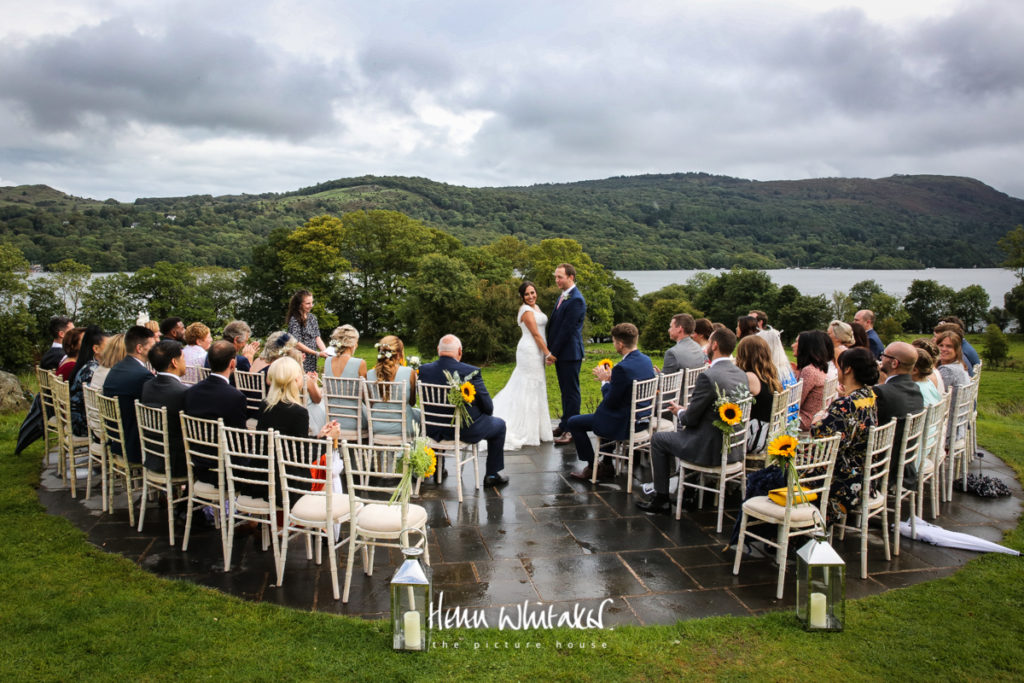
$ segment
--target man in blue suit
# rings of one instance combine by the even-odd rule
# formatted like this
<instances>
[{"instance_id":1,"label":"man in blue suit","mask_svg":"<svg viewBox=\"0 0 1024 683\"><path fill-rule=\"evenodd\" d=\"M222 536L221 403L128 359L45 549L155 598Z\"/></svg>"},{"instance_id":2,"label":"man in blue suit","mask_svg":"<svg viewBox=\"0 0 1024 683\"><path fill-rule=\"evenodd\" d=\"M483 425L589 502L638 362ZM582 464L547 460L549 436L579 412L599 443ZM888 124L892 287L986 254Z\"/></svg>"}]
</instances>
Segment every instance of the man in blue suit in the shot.
<instances>
[{"instance_id":1,"label":"man in blue suit","mask_svg":"<svg viewBox=\"0 0 1024 683\"><path fill-rule=\"evenodd\" d=\"M554 364L561 395L562 411L558 427L554 431L555 443L564 444L573 440L568 428L568 419L579 414L581 399L579 377L584 351L582 332L586 311L586 303L576 284L576 270L571 264L561 263L554 271L555 282L561 293L547 324L546 335L549 353L545 360L548 365Z\"/></svg>"},{"instance_id":2,"label":"man in blue suit","mask_svg":"<svg viewBox=\"0 0 1024 683\"><path fill-rule=\"evenodd\" d=\"M476 392L473 402L466 407L471 423L460 427L460 440L466 443L487 442L486 472L483 484L486 488L507 484L508 478L499 474L504 466L504 445L506 433L506 426L503 420L493 416L493 403L477 367L461 362L463 346L457 337L451 334L443 336L438 345L438 361L420 366L418 373L420 381L431 384L449 385L445 372L464 380L472 373L476 373L471 380ZM454 438L454 428L428 427L428 437L439 441Z\"/></svg>"},{"instance_id":3,"label":"man in blue suit","mask_svg":"<svg viewBox=\"0 0 1024 683\"><path fill-rule=\"evenodd\" d=\"M591 480L594 454L588 431L607 440L606 445L611 449L615 441L629 438L632 392L633 382L653 378L656 372L649 357L637 350L638 329L631 323L620 323L611 330L614 346L623 359L609 371L601 367L594 369L594 376L602 382L602 400L593 414L575 415L568 420L568 429L575 444L577 456L585 464L582 470L574 470L570 474L574 479ZM598 478L614 478L614 468L610 462L602 462L598 467Z\"/></svg>"},{"instance_id":4,"label":"man in blue suit","mask_svg":"<svg viewBox=\"0 0 1024 683\"><path fill-rule=\"evenodd\" d=\"M242 429L247 427L246 399L242 392L230 385L229 379L236 368L236 347L231 341L222 340L211 344L207 358L211 372L207 378L188 389L184 394L183 413L192 417L214 420L221 418L225 426ZM212 484L218 484L218 474L210 468L211 464L208 459L197 459L193 464L195 478L201 481Z\"/></svg>"},{"instance_id":5,"label":"man in blue suit","mask_svg":"<svg viewBox=\"0 0 1024 683\"><path fill-rule=\"evenodd\" d=\"M135 400L141 398L144 385L155 377L146 365L149 350L155 345L156 338L154 332L143 326L132 326L126 333L124 339L128 355L110 369L103 386L104 396L117 398L119 402L126 449L126 458L128 462L137 464L142 462L135 406Z\"/></svg>"}]
</instances>

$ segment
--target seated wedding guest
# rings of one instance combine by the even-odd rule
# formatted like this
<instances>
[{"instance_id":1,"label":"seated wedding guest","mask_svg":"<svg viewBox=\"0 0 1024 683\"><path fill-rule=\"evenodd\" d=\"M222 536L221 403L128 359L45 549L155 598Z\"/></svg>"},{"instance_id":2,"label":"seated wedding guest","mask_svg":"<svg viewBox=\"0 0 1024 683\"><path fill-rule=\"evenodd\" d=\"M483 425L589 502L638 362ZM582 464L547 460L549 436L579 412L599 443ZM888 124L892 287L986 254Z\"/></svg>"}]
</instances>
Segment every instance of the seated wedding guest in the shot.
<instances>
[{"instance_id":1,"label":"seated wedding guest","mask_svg":"<svg viewBox=\"0 0 1024 683\"><path fill-rule=\"evenodd\" d=\"M185 326L182 318L178 317L170 317L160 322L160 333L162 338L176 341L183 344L185 343Z\"/></svg>"},{"instance_id":2,"label":"seated wedding guest","mask_svg":"<svg viewBox=\"0 0 1024 683\"><path fill-rule=\"evenodd\" d=\"M756 318L758 331L759 333L767 329L772 329L767 320L767 316L765 312L756 309L749 311L748 315L752 317Z\"/></svg>"},{"instance_id":3,"label":"seated wedding guest","mask_svg":"<svg viewBox=\"0 0 1024 683\"><path fill-rule=\"evenodd\" d=\"M833 344L834 353L833 357L833 361L837 362L839 356L854 344L854 339L852 327L846 323L838 320L834 320L828 326L827 333Z\"/></svg>"},{"instance_id":4,"label":"seated wedding guest","mask_svg":"<svg viewBox=\"0 0 1024 683\"><path fill-rule=\"evenodd\" d=\"M911 373L918 359L917 349L907 342L894 342L886 346L881 356L880 370L885 378L883 383L876 385L874 389L877 401L878 425L885 425L893 419L898 420L893 443L901 444L907 416L921 411L925 405L920 391L911 377ZM904 468L904 487L909 488L916 488L917 474L915 467L911 464Z\"/></svg>"},{"instance_id":5,"label":"seated wedding guest","mask_svg":"<svg viewBox=\"0 0 1024 683\"><path fill-rule=\"evenodd\" d=\"M867 451L868 430L879 423L875 394L873 388L879 378L878 367L869 349L856 348L845 351L839 358L838 365L839 378L846 391L845 395L837 397L828 407L824 416L809 427L812 438L820 438L842 433L831 486L827 522L831 524L839 519L842 513L853 510L860 503L864 463Z\"/></svg>"},{"instance_id":6,"label":"seated wedding guest","mask_svg":"<svg viewBox=\"0 0 1024 683\"><path fill-rule=\"evenodd\" d=\"M92 325L85 328L80 344L80 349L76 363L76 368L71 380L69 389L72 430L75 436L86 436L88 432L84 398L84 388L92 379L98 364L96 357L102 350L107 338L100 326Z\"/></svg>"},{"instance_id":7,"label":"seated wedding guest","mask_svg":"<svg viewBox=\"0 0 1024 683\"><path fill-rule=\"evenodd\" d=\"M796 383L796 378L791 364L787 356L778 331L773 328L769 327L760 332L758 336L764 340L768 345L772 362L775 367L778 378L784 388L788 387Z\"/></svg>"},{"instance_id":8,"label":"seated wedding guest","mask_svg":"<svg viewBox=\"0 0 1024 683\"><path fill-rule=\"evenodd\" d=\"M266 376L270 367L279 360L289 357L301 363L304 356L298 348L298 340L288 332L279 331L271 334L268 338L259 358L254 361L251 372L261 372ZM317 432L326 424L326 412L323 403L317 372L306 372L304 378L306 385L306 408L309 418L309 428L313 434Z\"/></svg>"},{"instance_id":9,"label":"seated wedding guest","mask_svg":"<svg viewBox=\"0 0 1024 683\"><path fill-rule=\"evenodd\" d=\"M964 367L962 352L962 338L956 331L944 331L937 335L935 342L939 350L939 365L938 370L946 387L964 386L970 383L970 378Z\"/></svg>"},{"instance_id":10,"label":"seated wedding guest","mask_svg":"<svg viewBox=\"0 0 1024 683\"><path fill-rule=\"evenodd\" d=\"M228 340L220 340L211 344L207 359L211 371L209 376L186 390L184 405L184 414L194 417L214 420L222 418L225 426L242 429L246 428L247 410L246 397L228 381L237 366L236 345ZM208 461L193 463L195 477L200 481L217 485L217 473L211 470Z\"/></svg>"},{"instance_id":11,"label":"seated wedding guest","mask_svg":"<svg viewBox=\"0 0 1024 683\"><path fill-rule=\"evenodd\" d=\"M936 373L934 371L935 359L927 349L922 347L916 347L918 356L917 361L911 373L912 378L921 392L925 407L939 403L942 399L942 395L934 384L929 378Z\"/></svg>"},{"instance_id":12,"label":"seated wedding guest","mask_svg":"<svg viewBox=\"0 0 1024 683\"><path fill-rule=\"evenodd\" d=\"M224 329L222 335L223 340L231 342L235 349L236 357L236 369L245 372L251 371L251 365L259 349L259 341L250 341L251 330L248 324L243 321L236 320L229 323Z\"/></svg>"},{"instance_id":13,"label":"seated wedding guest","mask_svg":"<svg viewBox=\"0 0 1024 683\"><path fill-rule=\"evenodd\" d=\"M77 364L77 357L79 353L82 337L86 328L80 327L74 327L64 335L63 342L63 349L65 356L54 373L63 380L70 382Z\"/></svg>"},{"instance_id":14,"label":"seated wedding guest","mask_svg":"<svg viewBox=\"0 0 1024 683\"><path fill-rule=\"evenodd\" d=\"M208 326L200 322L194 322L188 326L185 330L184 336L185 346L183 351L186 365L191 366L204 366L208 349L212 343L212 333Z\"/></svg>"},{"instance_id":15,"label":"seated wedding guest","mask_svg":"<svg viewBox=\"0 0 1024 683\"><path fill-rule=\"evenodd\" d=\"M883 350L883 345L881 340L877 333L874 329L875 315L871 310L866 309L862 309L855 314L853 322L860 324L865 329L869 344L869 348L876 358L879 359Z\"/></svg>"},{"instance_id":16,"label":"seated wedding guest","mask_svg":"<svg viewBox=\"0 0 1024 683\"><path fill-rule=\"evenodd\" d=\"M854 341L850 348L868 348L870 351L870 345L866 330L860 323L852 322L850 326Z\"/></svg>"},{"instance_id":17,"label":"seated wedding guest","mask_svg":"<svg viewBox=\"0 0 1024 683\"><path fill-rule=\"evenodd\" d=\"M298 341L293 335L284 331L275 331L268 336L259 356L252 362L250 372L261 372L265 374L270 365L279 358L287 357L292 350L296 348Z\"/></svg>"},{"instance_id":18,"label":"seated wedding guest","mask_svg":"<svg viewBox=\"0 0 1024 683\"><path fill-rule=\"evenodd\" d=\"M815 416L822 408L824 386L832 356L832 343L826 334L818 330L800 332L792 347L796 360L797 381L803 380L803 384L799 414L801 431L806 431L813 421Z\"/></svg>"},{"instance_id":19,"label":"seated wedding guest","mask_svg":"<svg viewBox=\"0 0 1024 683\"><path fill-rule=\"evenodd\" d=\"M940 353L938 347L931 339L923 338L912 340L911 344L916 348L925 350L930 356L932 360L932 372L926 375L927 380L933 384L940 395L945 394L946 388L941 375L935 370L938 366Z\"/></svg>"},{"instance_id":20,"label":"seated wedding guest","mask_svg":"<svg viewBox=\"0 0 1024 683\"><path fill-rule=\"evenodd\" d=\"M367 366L365 360L353 356L358 347L359 333L352 325L346 324L335 328L331 335L331 346L336 349L336 354L325 361L323 377L355 378L367 376ZM347 431L356 430L355 420L349 416L338 421L341 430ZM330 398L328 408L338 405L351 407L355 400L351 399Z\"/></svg>"},{"instance_id":21,"label":"seated wedding guest","mask_svg":"<svg viewBox=\"0 0 1024 683\"><path fill-rule=\"evenodd\" d=\"M182 477L186 475L186 463L180 416L184 403L187 386L181 380L186 371L186 364L181 344L172 339L166 339L153 345L148 354L149 361L156 373L155 377L143 386L140 403L146 406L156 408L166 407L166 422L171 472L171 477ZM146 469L159 473L165 473L164 458L149 453L144 463Z\"/></svg>"},{"instance_id":22,"label":"seated wedding guest","mask_svg":"<svg viewBox=\"0 0 1024 683\"><path fill-rule=\"evenodd\" d=\"M493 402L479 372L479 368L461 362L462 354L462 343L456 336L449 334L440 339L437 349L439 358L435 362L422 365L419 370L419 380L428 384L449 385L446 373L463 378L476 373L470 381L475 389L474 400L466 406L470 421L469 425L460 427L460 440L469 444L487 441L486 472L483 483L486 488L508 484L508 477L500 474L504 467L504 446L506 431L505 421L493 416ZM453 439L454 433L453 428L428 427L427 436L436 440Z\"/></svg>"},{"instance_id":23,"label":"seated wedding guest","mask_svg":"<svg viewBox=\"0 0 1024 683\"><path fill-rule=\"evenodd\" d=\"M756 317L747 315L738 317L737 320L736 333L737 339L741 339L747 336L756 335L759 331L758 322Z\"/></svg>"},{"instance_id":24,"label":"seated wedding guest","mask_svg":"<svg viewBox=\"0 0 1024 683\"><path fill-rule=\"evenodd\" d=\"M154 332L143 326L133 326L126 332L124 339L127 356L110 370L103 385L103 396L116 397L119 403L126 447L125 457L130 464L141 464L141 454L134 402L141 397L143 385L154 378L147 366L148 353L156 341Z\"/></svg>"},{"instance_id":25,"label":"seated wedding guest","mask_svg":"<svg viewBox=\"0 0 1024 683\"><path fill-rule=\"evenodd\" d=\"M962 353L965 360L965 367L971 376L973 376L973 368L981 363L981 359L977 352L966 338L967 329L962 319L954 315L950 315L940 319L940 323L950 323L958 325L962 340Z\"/></svg>"},{"instance_id":26,"label":"seated wedding guest","mask_svg":"<svg viewBox=\"0 0 1024 683\"><path fill-rule=\"evenodd\" d=\"M962 325L954 322L940 322L933 330L934 335L933 340L937 343L939 335L945 332L952 332L959 336L961 344L961 361L964 368L969 376L973 376L975 365L981 362L975 350L971 348L974 358L972 359L968 358L967 349L969 345L966 340L965 335L965 331Z\"/></svg>"},{"instance_id":27,"label":"seated wedding guest","mask_svg":"<svg viewBox=\"0 0 1024 683\"><path fill-rule=\"evenodd\" d=\"M691 336L695 342L699 345L707 357L707 347L710 337L714 330L714 326L708 318L699 318L695 320L694 330Z\"/></svg>"},{"instance_id":28,"label":"seated wedding guest","mask_svg":"<svg viewBox=\"0 0 1024 683\"><path fill-rule=\"evenodd\" d=\"M387 335L376 344L377 352L377 364L367 372L366 378L368 382L397 382L402 384L402 393L393 396L382 389L382 400L375 405L388 409L395 410L401 404L405 409L407 434L411 439L420 420L420 411L413 407L416 402L416 372L405 364L404 345L399 336ZM401 425L394 422L379 422L379 416L391 417L385 413L370 411L374 435L382 435L401 436Z\"/></svg>"},{"instance_id":29,"label":"seated wedding guest","mask_svg":"<svg viewBox=\"0 0 1024 683\"><path fill-rule=\"evenodd\" d=\"M698 379L691 399L685 411L680 412L680 406L676 402L669 403L669 410L677 415L677 431L656 431L651 440L652 465L655 493L650 500L636 502L637 507L646 512L668 513L671 509L669 494L669 479L676 469L676 457L705 467L720 463L723 433L714 423L718 416L715 404L719 394L731 394L738 389L749 387L747 375L732 362L731 355L737 343L734 333L727 329L714 331L709 342L711 365ZM745 458L745 444L741 444L729 454L729 462L737 462Z\"/></svg>"},{"instance_id":30,"label":"seated wedding guest","mask_svg":"<svg viewBox=\"0 0 1024 683\"><path fill-rule=\"evenodd\" d=\"M739 340L736 351L736 366L746 373L750 392L755 399L750 412L747 447L747 453L762 453L767 442L774 393L782 390L782 386L771 358L767 342L759 335L750 335Z\"/></svg>"},{"instance_id":31,"label":"seated wedding guest","mask_svg":"<svg viewBox=\"0 0 1024 683\"><path fill-rule=\"evenodd\" d=\"M102 391L105 380L111 368L118 364L127 355L123 333L119 333L107 338L102 350L97 357L98 365L94 370L91 381L89 383L90 387Z\"/></svg>"},{"instance_id":32,"label":"seated wedding guest","mask_svg":"<svg viewBox=\"0 0 1024 683\"><path fill-rule=\"evenodd\" d=\"M707 360L701 347L694 339L695 321L691 315L683 313L674 315L671 320L668 332L670 338L677 343L665 352L663 372L669 374L682 370L705 366Z\"/></svg>"},{"instance_id":33,"label":"seated wedding guest","mask_svg":"<svg viewBox=\"0 0 1024 683\"><path fill-rule=\"evenodd\" d=\"M162 335L159 323L153 320L148 320L142 325L154 333L156 342L160 342Z\"/></svg>"},{"instance_id":34,"label":"seated wedding guest","mask_svg":"<svg viewBox=\"0 0 1024 683\"><path fill-rule=\"evenodd\" d=\"M593 370L593 376L602 383L602 399L594 413L573 416L568 420L567 427L573 438L577 457L583 464L582 468L571 471L570 477L590 481L594 464L594 453L589 433L593 432L597 436L605 440L604 449L613 450L615 441L629 439L633 383L655 377L653 365L649 357L637 350L638 329L630 323L620 323L612 328L611 333L615 350L623 359L609 370L601 365ZM597 463L599 479L613 478L616 472L610 460Z\"/></svg>"},{"instance_id":35,"label":"seated wedding guest","mask_svg":"<svg viewBox=\"0 0 1024 683\"><path fill-rule=\"evenodd\" d=\"M63 345L63 341L67 332L74 328L74 324L69 318L62 316L54 316L50 318L49 329L52 339L51 347L42 355L39 363L39 367L44 370L56 370L66 355Z\"/></svg>"}]
</instances>

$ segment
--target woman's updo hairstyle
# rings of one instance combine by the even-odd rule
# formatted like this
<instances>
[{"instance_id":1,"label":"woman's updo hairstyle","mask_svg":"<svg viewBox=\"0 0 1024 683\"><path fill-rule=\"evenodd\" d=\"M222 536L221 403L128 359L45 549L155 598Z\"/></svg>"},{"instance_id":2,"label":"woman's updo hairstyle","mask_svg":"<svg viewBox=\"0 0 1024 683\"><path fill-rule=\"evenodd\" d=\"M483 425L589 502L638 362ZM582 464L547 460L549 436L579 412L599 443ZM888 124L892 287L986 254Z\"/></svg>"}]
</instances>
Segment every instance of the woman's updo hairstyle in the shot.
<instances>
[{"instance_id":1,"label":"woman's updo hairstyle","mask_svg":"<svg viewBox=\"0 0 1024 683\"><path fill-rule=\"evenodd\" d=\"M338 350L343 351L353 349L358 345L359 337L359 333L352 325L346 324L335 328L331 335L331 339Z\"/></svg>"},{"instance_id":2,"label":"woman's updo hairstyle","mask_svg":"<svg viewBox=\"0 0 1024 683\"><path fill-rule=\"evenodd\" d=\"M874 357L870 350L859 347L854 347L843 352L838 359L839 365L842 369L852 371L855 381L865 386L872 386L876 384L879 378L879 370Z\"/></svg>"}]
</instances>

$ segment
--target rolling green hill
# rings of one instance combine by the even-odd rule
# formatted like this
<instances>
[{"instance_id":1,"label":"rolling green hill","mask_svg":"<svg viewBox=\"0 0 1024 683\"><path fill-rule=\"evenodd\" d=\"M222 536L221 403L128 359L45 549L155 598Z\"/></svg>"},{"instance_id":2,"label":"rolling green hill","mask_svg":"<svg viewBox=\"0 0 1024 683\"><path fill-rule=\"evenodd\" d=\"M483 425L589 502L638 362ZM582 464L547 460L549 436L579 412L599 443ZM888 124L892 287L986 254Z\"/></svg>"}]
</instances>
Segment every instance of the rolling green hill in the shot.
<instances>
[{"instance_id":1,"label":"rolling green hill","mask_svg":"<svg viewBox=\"0 0 1024 683\"><path fill-rule=\"evenodd\" d=\"M571 183L499 188L469 188L418 178L369 176L340 179L281 194L140 198L131 204L75 198L44 186L0 187L0 237L17 245L31 262L47 264L70 256L99 270L133 270L163 259L238 268L249 261L249 248L278 226L295 227L315 215L374 209L395 209L453 234L467 244L486 244L508 234L531 243L558 236L576 239L595 260L613 269L733 267L768 268L785 266L887 268L996 266L1003 259L995 241L1024 220L1024 203L972 179L946 176L895 176L876 180L839 178L762 182L698 173L622 177Z\"/></svg>"}]
</instances>

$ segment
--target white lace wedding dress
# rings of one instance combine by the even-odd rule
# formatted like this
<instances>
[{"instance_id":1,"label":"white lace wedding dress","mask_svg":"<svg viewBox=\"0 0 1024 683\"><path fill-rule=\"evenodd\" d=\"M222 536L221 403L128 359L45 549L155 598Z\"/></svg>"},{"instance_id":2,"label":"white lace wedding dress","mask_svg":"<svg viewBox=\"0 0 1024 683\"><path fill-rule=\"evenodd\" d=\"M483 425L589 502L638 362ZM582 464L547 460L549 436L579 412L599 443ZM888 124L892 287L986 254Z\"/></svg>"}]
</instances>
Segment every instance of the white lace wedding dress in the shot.
<instances>
[{"instance_id":1,"label":"white lace wedding dress","mask_svg":"<svg viewBox=\"0 0 1024 683\"><path fill-rule=\"evenodd\" d=\"M547 397L544 357L522 319L524 313L532 310L540 335L544 336L548 317L538 308L522 304L516 317L522 332L516 351L516 366L508 382L494 398L494 415L503 419L506 423L505 450L515 450L525 445L538 445L543 441L551 441L553 437Z\"/></svg>"}]
</instances>

